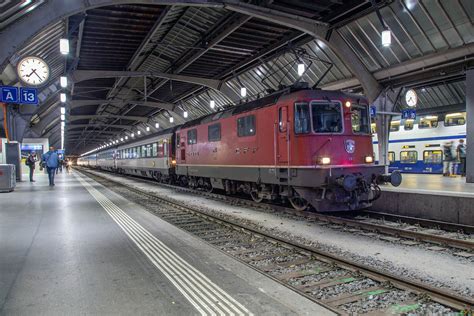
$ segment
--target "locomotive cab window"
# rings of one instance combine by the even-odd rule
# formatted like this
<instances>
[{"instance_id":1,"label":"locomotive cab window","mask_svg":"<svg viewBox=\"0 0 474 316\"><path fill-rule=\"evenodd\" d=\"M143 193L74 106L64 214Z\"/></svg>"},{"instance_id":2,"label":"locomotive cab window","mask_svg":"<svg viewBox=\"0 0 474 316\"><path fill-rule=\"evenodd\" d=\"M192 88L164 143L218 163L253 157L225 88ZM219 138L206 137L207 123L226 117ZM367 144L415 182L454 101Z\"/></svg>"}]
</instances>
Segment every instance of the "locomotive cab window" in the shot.
<instances>
[{"instance_id":1,"label":"locomotive cab window","mask_svg":"<svg viewBox=\"0 0 474 316\"><path fill-rule=\"evenodd\" d=\"M255 135L256 131L255 124L255 116L253 115L248 115L250 116L241 117L237 119L237 131L238 137L242 137L251 136Z\"/></svg>"},{"instance_id":2,"label":"locomotive cab window","mask_svg":"<svg viewBox=\"0 0 474 316\"><path fill-rule=\"evenodd\" d=\"M423 160L426 165L426 163L435 164L442 164L443 158L443 152L440 150L430 150L428 151L424 151L423 154Z\"/></svg>"},{"instance_id":3,"label":"locomotive cab window","mask_svg":"<svg viewBox=\"0 0 474 316\"><path fill-rule=\"evenodd\" d=\"M299 104L295 104L294 117L294 126L295 134L306 134L310 132L310 114L309 107L307 103L297 103Z\"/></svg>"},{"instance_id":4,"label":"locomotive cab window","mask_svg":"<svg viewBox=\"0 0 474 316\"><path fill-rule=\"evenodd\" d=\"M221 124L219 123L211 125L208 126L208 141L212 142L221 140Z\"/></svg>"},{"instance_id":5,"label":"locomotive cab window","mask_svg":"<svg viewBox=\"0 0 474 316\"><path fill-rule=\"evenodd\" d=\"M354 133L358 133L369 134L369 122L370 124L369 118L368 107L365 105L353 105L351 109L351 118L352 130Z\"/></svg>"},{"instance_id":6,"label":"locomotive cab window","mask_svg":"<svg viewBox=\"0 0 474 316\"><path fill-rule=\"evenodd\" d=\"M436 128L438 125L438 117L436 116L427 116L420 118L420 120L418 126L419 129L423 129Z\"/></svg>"},{"instance_id":7,"label":"locomotive cab window","mask_svg":"<svg viewBox=\"0 0 474 316\"><path fill-rule=\"evenodd\" d=\"M284 107L279 108L279 131L282 132L286 132L287 128L287 108L286 106Z\"/></svg>"},{"instance_id":8,"label":"locomotive cab window","mask_svg":"<svg viewBox=\"0 0 474 316\"><path fill-rule=\"evenodd\" d=\"M315 103L317 102L311 104L312 118L314 132L319 133L338 133L342 132L343 128L342 123L342 115L341 104L337 103Z\"/></svg>"},{"instance_id":9,"label":"locomotive cab window","mask_svg":"<svg viewBox=\"0 0 474 316\"><path fill-rule=\"evenodd\" d=\"M465 112L463 113L455 113L447 114L445 117L444 125L447 126L454 126L465 125L466 121L466 114Z\"/></svg>"},{"instance_id":10,"label":"locomotive cab window","mask_svg":"<svg viewBox=\"0 0 474 316\"><path fill-rule=\"evenodd\" d=\"M196 129L192 129L187 131L187 144L189 145L196 144L197 142L197 131Z\"/></svg>"},{"instance_id":11,"label":"locomotive cab window","mask_svg":"<svg viewBox=\"0 0 474 316\"><path fill-rule=\"evenodd\" d=\"M400 154L400 162L402 163L409 164L413 164L417 163L417 155L418 155L417 151L401 151Z\"/></svg>"}]
</instances>

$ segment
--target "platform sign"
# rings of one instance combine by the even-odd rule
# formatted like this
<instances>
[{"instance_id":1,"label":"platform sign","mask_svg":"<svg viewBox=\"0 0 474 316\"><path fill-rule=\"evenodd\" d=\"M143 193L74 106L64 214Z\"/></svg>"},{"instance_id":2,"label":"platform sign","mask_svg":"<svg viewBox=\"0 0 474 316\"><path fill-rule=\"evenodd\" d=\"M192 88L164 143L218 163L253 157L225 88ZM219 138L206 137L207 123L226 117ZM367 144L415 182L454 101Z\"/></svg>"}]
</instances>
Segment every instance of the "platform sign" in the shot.
<instances>
[{"instance_id":1,"label":"platform sign","mask_svg":"<svg viewBox=\"0 0 474 316\"><path fill-rule=\"evenodd\" d=\"M369 109L370 113L370 117L372 118L376 117L376 107L374 106L370 106Z\"/></svg>"},{"instance_id":2,"label":"platform sign","mask_svg":"<svg viewBox=\"0 0 474 316\"><path fill-rule=\"evenodd\" d=\"M18 103L27 104L32 104L36 105L38 104L38 100L37 89L33 88L20 88L20 102Z\"/></svg>"},{"instance_id":3,"label":"platform sign","mask_svg":"<svg viewBox=\"0 0 474 316\"><path fill-rule=\"evenodd\" d=\"M18 89L17 87L3 86L1 88L2 91L1 96L1 101L5 103L18 103L19 100L18 95Z\"/></svg>"},{"instance_id":4,"label":"platform sign","mask_svg":"<svg viewBox=\"0 0 474 316\"><path fill-rule=\"evenodd\" d=\"M38 105L38 96L36 88L21 88L10 86L0 86L1 93L0 94L0 101L6 103L10 103L29 104Z\"/></svg>"},{"instance_id":5,"label":"platform sign","mask_svg":"<svg viewBox=\"0 0 474 316\"><path fill-rule=\"evenodd\" d=\"M414 109L407 109L402 111L402 119L410 119L415 120L416 118L416 110Z\"/></svg>"}]
</instances>

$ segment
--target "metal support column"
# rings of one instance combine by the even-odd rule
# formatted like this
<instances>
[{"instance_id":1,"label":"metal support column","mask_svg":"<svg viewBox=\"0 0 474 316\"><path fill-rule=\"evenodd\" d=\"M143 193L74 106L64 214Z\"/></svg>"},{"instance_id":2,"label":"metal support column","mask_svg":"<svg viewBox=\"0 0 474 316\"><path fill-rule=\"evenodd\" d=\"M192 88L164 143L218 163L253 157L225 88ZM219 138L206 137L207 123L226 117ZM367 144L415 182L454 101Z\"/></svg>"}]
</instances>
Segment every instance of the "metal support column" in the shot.
<instances>
[{"instance_id":1,"label":"metal support column","mask_svg":"<svg viewBox=\"0 0 474 316\"><path fill-rule=\"evenodd\" d=\"M466 160L466 183L474 183L474 69L469 69L466 73L466 112L467 117L466 120L466 141L467 145Z\"/></svg>"}]
</instances>

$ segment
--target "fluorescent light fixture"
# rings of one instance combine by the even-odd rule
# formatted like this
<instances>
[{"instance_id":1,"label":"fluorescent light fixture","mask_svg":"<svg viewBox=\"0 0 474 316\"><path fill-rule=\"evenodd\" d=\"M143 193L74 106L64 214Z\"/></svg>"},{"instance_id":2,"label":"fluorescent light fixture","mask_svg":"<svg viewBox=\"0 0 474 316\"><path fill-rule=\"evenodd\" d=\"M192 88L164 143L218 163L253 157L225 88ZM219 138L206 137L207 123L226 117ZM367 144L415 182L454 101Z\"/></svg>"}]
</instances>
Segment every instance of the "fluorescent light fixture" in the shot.
<instances>
[{"instance_id":1,"label":"fluorescent light fixture","mask_svg":"<svg viewBox=\"0 0 474 316\"><path fill-rule=\"evenodd\" d=\"M389 30L383 30L381 36L382 41L382 45L385 47L387 47L391 45L391 31Z\"/></svg>"},{"instance_id":2,"label":"fluorescent light fixture","mask_svg":"<svg viewBox=\"0 0 474 316\"><path fill-rule=\"evenodd\" d=\"M61 128L63 129L65 127L65 123L63 120L61 123Z\"/></svg>"},{"instance_id":3,"label":"fluorescent light fixture","mask_svg":"<svg viewBox=\"0 0 474 316\"><path fill-rule=\"evenodd\" d=\"M247 95L247 91L246 87L241 87L241 91L240 92L242 97L246 97Z\"/></svg>"},{"instance_id":4,"label":"fluorescent light fixture","mask_svg":"<svg viewBox=\"0 0 474 316\"><path fill-rule=\"evenodd\" d=\"M128 136L125 136L125 140L128 140Z\"/></svg>"},{"instance_id":5,"label":"fluorescent light fixture","mask_svg":"<svg viewBox=\"0 0 474 316\"><path fill-rule=\"evenodd\" d=\"M65 107L62 107L60 108L61 114L65 114L66 110Z\"/></svg>"},{"instance_id":6,"label":"fluorescent light fixture","mask_svg":"<svg viewBox=\"0 0 474 316\"><path fill-rule=\"evenodd\" d=\"M141 135L141 131L139 129L137 132L137 135Z\"/></svg>"},{"instance_id":7,"label":"fluorescent light fixture","mask_svg":"<svg viewBox=\"0 0 474 316\"><path fill-rule=\"evenodd\" d=\"M131 137L134 138L135 136L134 132L133 134L132 132Z\"/></svg>"},{"instance_id":8,"label":"fluorescent light fixture","mask_svg":"<svg viewBox=\"0 0 474 316\"><path fill-rule=\"evenodd\" d=\"M159 127L159 123L155 123L155 128L158 129Z\"/></svg>"},{"instance_id":9,"label":"fluorescent light fixture","mask_svg":"<svg viewBox=\"0 0 474 316\"><path fill-rule=\"evenodd\" d=\"M186 118L188 117L188 112L186 111L183 112L183 117Z\"/></svg>"},{"instance_id":10,"label":"fluorescent light fixture","mask_svg":"<svg viewBox=\"0 0 474 316\"><path fill-rule=\"evenodd\" d=\"M62 114L61 114L60 118L61 116L61 121L65 121L65 116L66 115Z\"/></svg>"},{"instance_id":11,"label":"fluorescent light fixture","mask_svg":"<svg viewBox=\"0 0 474 316\"><path fill-rule=\"evenodd\" d=\"M170 116L169 121L171 123L175 122L174 121L174 117Z\"/></svg>"},{"instance_id":12,"label":"fluorescent light fixture","mask_svg":"<svg viewBox=\"0 0 474 316\"><path fill-rule=\"evenodd\" d=\"M299 63L298 65L297 72L298 70L298 75L301 76L304 74L305 70L305 64L301 63Z\"/></svg>"},{"instance_id":13,"label":"fluorescent light fixture","mask_svg":"<svg viewBox=\"0 0 474 316\"><path fill-rule=\"evenodd\" d=\"M150 131L150 127L148 126L146 126L146 131L149 132Z\"/></svg>"},{"instance_id":14,"label":"fluorescent light fixture","mask_svg":"<svg viewBox=\"0 0 474 316\"><path fill-rule=\"evenodd\" d=\"M61 76L60 79L60 85L62 88L66 88L68 84L68 80L66 76Z\"/></svg>"},{"instance_id":15,"label":"fluorescent light fixture","mask_svg":"<svg viewBox=\"0 0 474 316\"><path fill-rule=\"evenodd\" d=\"M123 143L124 139L123 137L119 139L121 140L119 141L122 141Z\"/></svg>"},{"instance_id":16,"label":"fluorescent light fixture","mask_svg":"<svg viewBox=\"0 0 474 316\"><path fill-rule=\"evenodd\" d=\"M66 55L69 53L69 40L64 38L61 38L60 41L60 50L61 54Z\"/></svg>"},{"instance_id":17,"label":"fluorescent light fixture","mask_svg":"<svg viewBox=\"0 0 474 316\"><path fill-rule=\"evenodd\" d=\"M66 102L67 98L65 93L60 93L60 100L63 104L64 103Z\"/></svg>"},{"instance_id":18,"label":"fluorescent light fixture","mask_svg":"<svg viewBox=\"0 0 474 316\"><path fill-rule=\"evenodd\" d=\"M210 106L213 110L215 107L215 101L214 100L210 100Z\"/></svg>"}]
</instances>

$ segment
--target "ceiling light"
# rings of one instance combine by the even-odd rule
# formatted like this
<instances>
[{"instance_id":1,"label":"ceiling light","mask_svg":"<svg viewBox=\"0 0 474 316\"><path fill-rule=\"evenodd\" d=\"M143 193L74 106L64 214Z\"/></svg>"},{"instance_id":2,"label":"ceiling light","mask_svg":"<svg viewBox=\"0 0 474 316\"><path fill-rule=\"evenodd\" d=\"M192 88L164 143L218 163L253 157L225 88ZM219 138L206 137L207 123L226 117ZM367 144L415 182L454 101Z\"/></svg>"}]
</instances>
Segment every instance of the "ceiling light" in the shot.
<instances>
[{"instance_id":1,"label":"ceiling light","mask_svg":"<svg viewBox=\"0 0 474 316\"><path fill-rule=\"evenodd\" d=\"M65 121L65 115L63 114L61 114L60 119L61 117L61 121Z\"/></svg>"},{"instance_id":2,"label":"ceiling light","mask_svg":"<svg viewBox=\"0 0 474 316\"><path fill-rule=\"evenodd\" d=\"M65 122L63 120L61 123L61 127L63 130L65 126Z\"/></svg>"},{"instance_id":3,"label":"ceiling light","mask_svg":"<svg viewBox=\"0 0 474 316\"><path fill-rule=\"evenodd\" d=\"M381 35L382 41L382 45L385 47L387 47L391 45L391 31L387 29L387 30L382 31L382 37Z\"/></svg>"},{"instance_id":4,"label":"ceiling light","mask_svg":"<svg viewBox=\"0 0 474 316\"><path fill-rule=\"evenodd\" d=\"M305 64L301 63L299 63L298 65L297 72L298 70L298 75L301 76L304 74L305 70Z\"/></svg>"},{"instance_id":5,"label":"ceiling light","mask_svg":"<svg viewBox=\"0 0 474 316\"><path fill-rule=\"evenodd\" d=\"M69 40L67 39L62 38L61 40L60 38L60 50L61 54L66 55L69 53Z\"/></svg>"},{"instance_id":6,"label":"ceiling light","mask_svg":"<svg viewBox=\"0 0 474 316\"><path fill-rule=\"evenodd\" d=\"M60 110L61 114L65 114L66 110L65 107L61 107Z\"/></svg>"},{"instance_id":7,"label":"ceiling light","mask_svg":"<svg viewBox=\"0 0 474 316\"><path fill-rule=\"evenodd\" d=\"M155 123L155 128L158 129L159 127L159 123Z\"/></svg>"},{"instance_id":8,"label":"ceiling light","mask_svg":"<svg viewBox=\"0 0 474 316\"><path fill-rule=\"evenodd\" d=\"M65 103L67 99L66 96L66 94L64 93L60 93L60 101L63 103Z\"/></svg>"},{"instance_id":9,"label":"ceiling light","mask_svg":"<svg viewBox=\"0 0 474 316\"><path fill-rule=\"evenodd\" d=\"M210 100L210 106L213 110L215 107L215 101L214 100Z\"/></svg>"},{"instance_id":10,"label":"ceiling light","mask_svg":"<svg viewBox=\"0 0 474 316\"><path fill-rule=\"evenodd\" d=\"M60 79L60 85L62 88L66 88L68 84L68 80L66 76L61 76Z\"/></svg>"},{"instance_id":11,"label":"ceiling light","mask_svg":"<svg viewBox=\"0 0 474 316\"><path fill-rule=\"evenodd\" d=\"M122 141L123 143L124 139L123 137L119 139L121 140L119 141Z\"/></svg>"},{"instance_id":12,"label":"ceiling light","mask_svg":"<svg viewBox=\"0 0 474 316\"><path fill-rule=\"evenodd\" d=\"M241 88L241 92L240 92L242 97L246 97L247 95L247 89L244 87Z\"/></svg>"},{"instance_id":13,"label":"ceiling light","mask_svg":"<svg viewBox=\"0 0 474 316\"><path fill-rule=\"evenodd\" d=\"M137 135L141 135L141 131L139 129L137 132Z\"/></svg>"},{"instance_id":14,"label":"ceiling light","mask_svg":"<svg viewBox=\"0 0 474 316\"><path fill-rule=\"evenodd\" d=\"M128 140L128 136L125 136L125 140Z\"/></svg>"},{"instance_id":15,"label":"ceiling light","mask_svg":"<svg viewBox=\"0 0 474 316\"><path fill-rule=\"evenodd\" d=\"M169 118L169 122L172 123L174 122L174 119L171 115Z\"/></svg>"},{"instance_id":16,"label":"ceiling light","mask_svg":"<svg viewBox=\"0 0 474 316\"><path fill-rule=\"evenodd\" d=\"M188 117L188 112L186 111L183 112L183 117L186 118Z\"/></svg>"},{"instance_id":17,"label":"ceiling light","mask_svg":"<svg viewBox=\"0 0 474 316\"><path fill-rule=\"evenodd\" d=\"M149 132L150 131L150 127L148 126L146 126L146 131Z\"/></svg>"},{"instance_id":18,"label":"ceiling light","mask_svg":"<svg viewBox=\"0 0 474 316\"><path fill-rule=\"evenodd\" d=\"M132 132L131 137L134 138L135 136L134 132L133 134Z\"/></svg>"}]
</instances>

